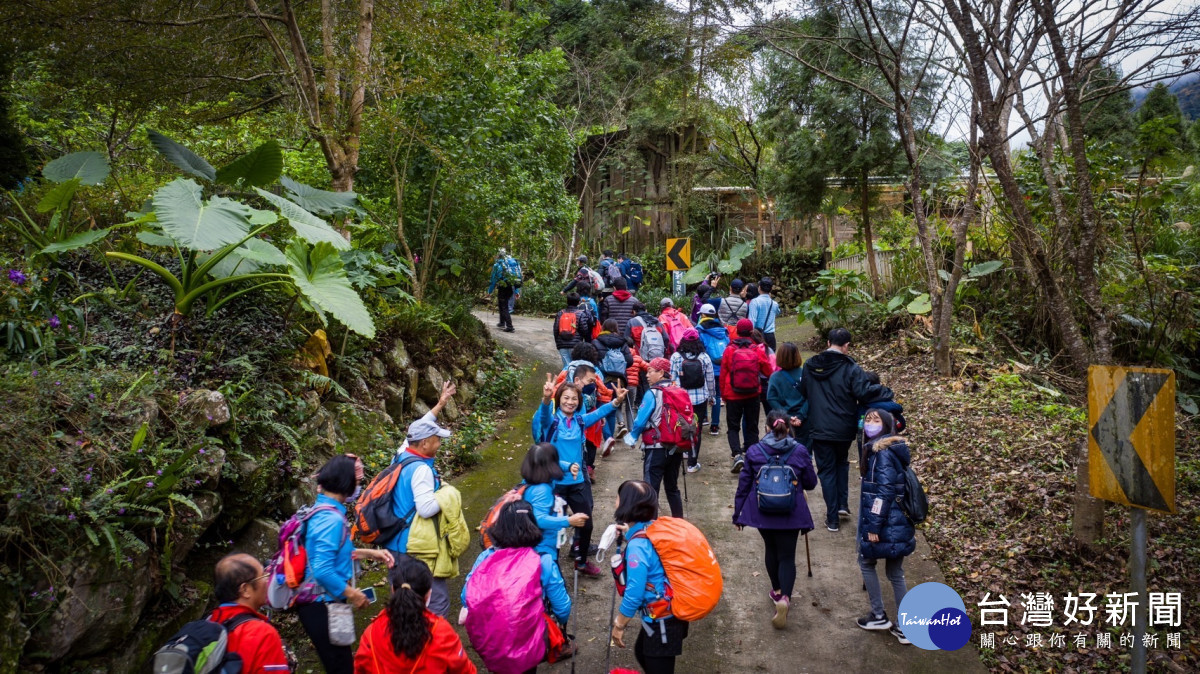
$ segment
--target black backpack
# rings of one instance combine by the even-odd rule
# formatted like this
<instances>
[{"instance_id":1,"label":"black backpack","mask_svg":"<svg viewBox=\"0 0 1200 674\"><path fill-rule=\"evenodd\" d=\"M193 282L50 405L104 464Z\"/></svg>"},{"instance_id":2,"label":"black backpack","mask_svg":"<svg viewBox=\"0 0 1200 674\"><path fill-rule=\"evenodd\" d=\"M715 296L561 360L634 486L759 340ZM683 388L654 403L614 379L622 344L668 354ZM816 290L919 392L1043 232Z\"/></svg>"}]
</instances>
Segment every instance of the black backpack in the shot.
<instances>
[{"instance_id":1,"label":"black backpack","mask_svg":"<svg viewBox=\"0 0 1200 674\"><path fill-rule=\"evenodd\" d=\"M156 674L238 674L242 672L243 661L239 654L227 652L228 634L245 622L260 619L248 613L241 613L221 623L203 619L186 623L163 647L154 653L152 671Z\"/></svg>"},{"instance_id":2,"label":"black backpack","mask_svg":"<svg viewBox=\"0 0 1200 674\"><path fill-rule=\"evenodd\" d=\"M679 385L682 388L689 390L701 389L706 387L706 382L704 368L698 356L694 355L690 356L682 353L682 361Z\"/></svg>"},{"instance_id":3,"label":"black backpack","mask_svg":"<svg viewBox=\"0 0 1200 674\"><path fill-rule=\"evenodd\" d=\"M906 490L900 504L905 513L914 524L920 524L926 520L928 513L928 501L924 490L914 470L909 465L904 467Z\"/></svg>"}]
</instances>

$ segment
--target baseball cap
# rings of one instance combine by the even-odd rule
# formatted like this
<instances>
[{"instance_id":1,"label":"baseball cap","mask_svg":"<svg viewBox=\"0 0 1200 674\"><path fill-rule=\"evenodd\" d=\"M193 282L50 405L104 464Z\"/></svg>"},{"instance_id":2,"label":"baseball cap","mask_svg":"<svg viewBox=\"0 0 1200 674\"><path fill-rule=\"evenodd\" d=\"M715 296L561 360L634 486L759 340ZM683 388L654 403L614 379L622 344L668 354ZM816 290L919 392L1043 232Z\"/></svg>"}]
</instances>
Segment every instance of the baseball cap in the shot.
<instances>
[{"instance_id":1,"label":"baseball cap","mask_svg":"<svg viewBox=\"0 0 1200 674\"><path fill-rule=\"evenodd\" d=\"M714 315L718 312L711 304L705 303L700 306L699 311L700 314L709 315Z\"/></svg>"},{"instance_id":2,"label":"baseball cap","mask_svg":"<svg viewBox=\"0 0 1200 674\"><path fill-rule=\"evenodd\" d=\"M684 331L682 336L682 340L699 340L699 335L698 331L694 328L689 328Z\"/></svg>"},{"instance_id":3,"label":"baseball cap","mask_svg":"<svg viewBox=\"0 0 1200 674\"><path fill-rule=\"evenodd\" d=\"M665 297L660 300L660 308L664 308L669 306L673 306L673 302L671 298Z\"/></svg>"},{"instance_id":4,"label":"baseball cap","mask_svg":"<svg viewBox=\"0 0 1200 674\"><path fill-rule=\"evenodd\" d=\"M736 293L741 291L745 284L743 280L739 278L733 280L730 284L731 290Z\"/></svg>"},{"instance_id":5,"label":"baseball cap","mask_svg":"<svg viewBox=\"0 0 1200 674\"><path fill-rule=\"evenodd\" d=\"M736 331L738 335L749 336L754 328L753 322L746 318L742 318L737 321L736 326Z\"/></svg>"},{"instance_id":6,"label":"baseball cap","mask_svg":"<svg viewBox=\"0 0 1200 674\"><path fill-rule=\"evenodd\" d=\"M409 442L416 442L436 435L442 438L446 438L451 435L451 431L438 425L435 421L426 417L422 417L411 423L408 427L406 437Z\"/></svg>"},{"instance_id":7,"label":"baseball cap","mask_svg":"<svg viewBox=\"0 0 1200 674\"><path fill-rule=\"evenodd\" d=\"M577 262L583 263L587 263L588 259L586 255L579 255L576 259Z\"/></svg>"},{"instance_id":8,"label":"baseball cap","mask_svg":"<svg viewBox=\"0 0 1200 674\"><path fill-rule=\"evenodd\" d=\"M660 357L656 357L649 362L648 367L649 369L653 369L665 373L669 373L671 369L670 363L666 358Z\"/></svg>"}]
</instances>

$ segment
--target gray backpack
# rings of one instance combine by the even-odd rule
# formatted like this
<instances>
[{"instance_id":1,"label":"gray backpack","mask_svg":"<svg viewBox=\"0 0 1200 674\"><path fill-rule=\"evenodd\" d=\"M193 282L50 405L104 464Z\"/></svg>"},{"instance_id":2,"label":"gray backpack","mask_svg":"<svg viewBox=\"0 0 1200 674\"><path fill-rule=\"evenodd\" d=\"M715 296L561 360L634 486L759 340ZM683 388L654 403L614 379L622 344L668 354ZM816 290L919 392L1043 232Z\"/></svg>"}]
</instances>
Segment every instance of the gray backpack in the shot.
<instances>
[{"instance_id":1,"label":"gray backpack","mask_svg":"<svg viewBox=\"0 0 1200 674\"><path fill-rule=\"evenodd\" d=\"M641 336L639 352L643 359L648 362L654 358L665 357L666 351L664 340L661 332L656 325L646 325L643 329Z\"/></svg>"}]
</instances>

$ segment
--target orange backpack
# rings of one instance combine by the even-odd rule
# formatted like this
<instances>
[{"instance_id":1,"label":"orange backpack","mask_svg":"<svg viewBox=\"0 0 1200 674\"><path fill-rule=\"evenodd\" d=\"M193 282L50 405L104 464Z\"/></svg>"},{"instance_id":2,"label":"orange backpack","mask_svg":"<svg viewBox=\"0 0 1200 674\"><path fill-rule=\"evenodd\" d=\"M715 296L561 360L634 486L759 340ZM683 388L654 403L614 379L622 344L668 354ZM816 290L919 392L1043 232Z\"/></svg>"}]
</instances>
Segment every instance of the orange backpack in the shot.
<instances>
[{"instance_id":1,"label":"orange backpack","mask_svg":"<svg viewBox=\"0 0 1200 674\"><path fill-rule=\"evenodd\" d=\"M720 600L723 588L721 571L713 550L703 533L691 523L681 518L660 517L642 531L635 534L633 538L642 537L649 539L663 565L671 593L671 612L677 618L690 622L702 619L714 609Z\"/></svg>"},{"instance_id":2,"label":"orange backpack","mask_svg":"<svg viewBox=\"0 0 1200 674\"><path fill-rule=\"evenodd\" d=\"M355 507L356 519L352 529L352 537L366 544L384 546L407 528L415 511L409 513L403 518L396 517L393 508L394 493L403 470L407 465L420 461L420 457L406 453L399 460L392 463L374 478L360 494Z\"/></svg>"},{"instance_id":3,"label":"orange backpack","mask_svg":"<svg viewBox=\"0 0 1200 674\"><path fill-rule=\"evenodd\" d=\"M529 485L522 483L504 493L488 511L477 529L481 533L480 544L485 550L493 546L493 542L488 533L489 528L495 523L503 506L509 503L522 499L526 490Z\"/></svg>"}]
</instances>

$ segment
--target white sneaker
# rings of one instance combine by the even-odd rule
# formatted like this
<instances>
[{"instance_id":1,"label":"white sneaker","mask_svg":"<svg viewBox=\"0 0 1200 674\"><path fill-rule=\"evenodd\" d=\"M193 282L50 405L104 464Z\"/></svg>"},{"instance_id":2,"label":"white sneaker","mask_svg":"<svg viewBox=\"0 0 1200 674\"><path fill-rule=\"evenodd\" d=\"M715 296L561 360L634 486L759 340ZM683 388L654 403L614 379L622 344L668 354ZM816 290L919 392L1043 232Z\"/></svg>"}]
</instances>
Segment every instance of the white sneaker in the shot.
<instances>
[{"instance_id":1,"label":"white sneaker","mask_svg":"<svg viewBox=\"0 0 1200 674\"><path fill-rule=\"evenodd\" d=\"M687 473L695 473L701 471L701 464L697 463L698 464L687 466Z\"/></svg>"}]
</instances>

